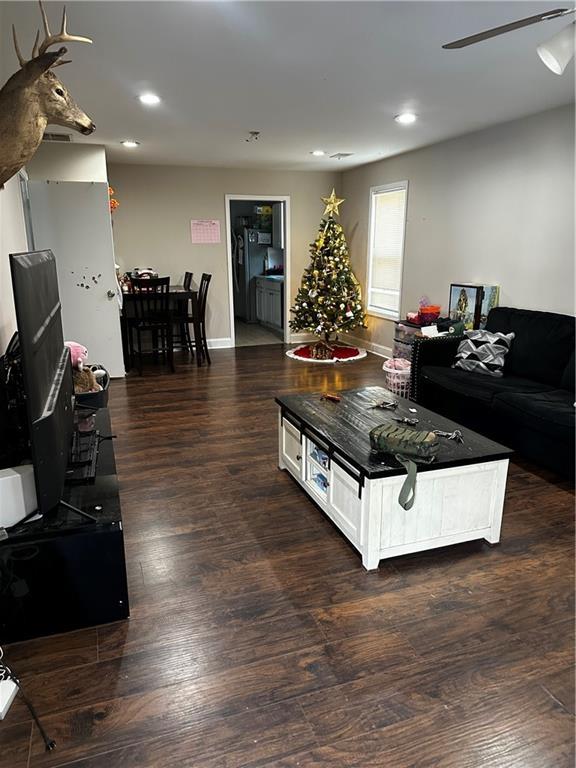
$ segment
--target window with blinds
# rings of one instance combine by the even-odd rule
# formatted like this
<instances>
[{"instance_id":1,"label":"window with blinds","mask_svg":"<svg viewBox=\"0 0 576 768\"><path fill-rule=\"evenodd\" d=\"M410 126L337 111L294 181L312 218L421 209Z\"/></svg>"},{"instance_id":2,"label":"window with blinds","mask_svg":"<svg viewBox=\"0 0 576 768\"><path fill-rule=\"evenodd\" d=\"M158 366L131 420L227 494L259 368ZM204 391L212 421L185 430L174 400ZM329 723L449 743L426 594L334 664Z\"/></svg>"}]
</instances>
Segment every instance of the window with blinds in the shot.
<instances>
[{"instance_id":1,"label":"window with blinds","mask_svg":"<svg viewBox=\"0 0 576 768\"><path fill-rule=\"evenodd\" d=\"M408 183L406 181L372 188L370 194L370 234L368 254L368 312L375 315L398 319L400 314L400 297L402 273Z\"/></svg>"}]
</instances>

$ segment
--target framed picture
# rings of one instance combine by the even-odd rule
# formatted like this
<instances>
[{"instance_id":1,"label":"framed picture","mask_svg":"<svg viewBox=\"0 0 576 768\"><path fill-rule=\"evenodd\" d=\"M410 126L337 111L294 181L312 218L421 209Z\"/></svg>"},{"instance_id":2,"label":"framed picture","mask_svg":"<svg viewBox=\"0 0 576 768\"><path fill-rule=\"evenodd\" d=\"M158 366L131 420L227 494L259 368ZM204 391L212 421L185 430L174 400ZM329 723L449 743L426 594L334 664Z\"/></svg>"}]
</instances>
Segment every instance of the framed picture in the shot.
<instances>
[{"instance_id":1,"label":"framed picture","mask_svg":"<svg viewBox=\"0 0 576 768\"><path fill-rule=\"evenodd\" d=\"M486 285L482 286L483 290L483 295L480 316L479 328L485 328L487 317L492 308L498 306L499 300L499 286L490 286Z\"/></svg>"},{"instance_id":2,"label":"framed picture","mask_svg":"<svg viewBox=\"0 0 576 768\"><path fill-rule=\"evenodd\" d=\"M499 291L499 286L480 285L461 283L454 283L450 285L449 310L449 315L452 320L464 322L465 328L468 330L484 328L490 309L498 305Z\"/></svg>"}]
</instances>

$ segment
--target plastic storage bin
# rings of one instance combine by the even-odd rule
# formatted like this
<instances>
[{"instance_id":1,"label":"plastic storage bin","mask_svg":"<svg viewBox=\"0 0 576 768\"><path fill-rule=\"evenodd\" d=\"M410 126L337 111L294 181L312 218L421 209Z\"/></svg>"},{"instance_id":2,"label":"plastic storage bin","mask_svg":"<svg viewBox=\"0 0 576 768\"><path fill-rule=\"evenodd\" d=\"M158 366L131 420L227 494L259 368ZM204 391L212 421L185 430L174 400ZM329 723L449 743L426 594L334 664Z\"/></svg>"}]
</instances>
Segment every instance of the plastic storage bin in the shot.
<instances>
[{"instance_id":1,"label":"plastic storage bin","mask_svg":"<svg viewBox=\"0 0 576 768\"><path fill-rule=\"evenodd\" d=\"M75 397L77 403L88 408L96 409L107 407L109 394L110 377L107 371L104 378L100 383L102 387L101 391L76 394ZM103 368L102 366L98 366L99 368Z\"/></svg>"},{"instance_id":2,"label":"plastic storage bin","mask_svg":"<svg viewBox=\"0 0 576 768\"><path fill-rule=\"evenodd\" d=\"M395 339L393 347L393 357L407 360L411 362L413 348L412 343L404 342L396 340Z\"/></svg>"},{"instance_id":3,"label":"plastic storage bin","mask_svg":"<svg viewBox=\"0 0 576 768\"><path fill-rule=\"evenodd\" d=\"M395 340L407 343L412 344L415 336L421 333L421 326L408 325L397 322L395 332Z\"/></svg>"}]
</instances>

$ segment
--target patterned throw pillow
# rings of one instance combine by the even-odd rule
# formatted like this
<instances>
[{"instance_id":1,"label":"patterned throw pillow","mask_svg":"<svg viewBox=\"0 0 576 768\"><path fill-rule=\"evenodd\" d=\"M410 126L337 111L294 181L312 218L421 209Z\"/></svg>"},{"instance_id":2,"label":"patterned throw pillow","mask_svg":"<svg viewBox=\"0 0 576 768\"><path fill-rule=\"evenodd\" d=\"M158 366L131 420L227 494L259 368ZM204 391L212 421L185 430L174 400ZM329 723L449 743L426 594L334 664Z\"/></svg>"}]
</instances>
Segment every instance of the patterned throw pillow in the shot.
<instances>
[{"instance_id":1,"label":"patterned throw pillow","mask_svg":"<svg viewBox=\"0 0 576 768\"><path fill-rule=\"evenodd\" d=\"M498 333L492 333L485 330L472 330L465 333L467 338L460 343L457 352L455 361L452 367L483 374L499 377L503 375L502 371L506 355L515 336L513 332L508 334Z\"/></svg>"}]
</instances>

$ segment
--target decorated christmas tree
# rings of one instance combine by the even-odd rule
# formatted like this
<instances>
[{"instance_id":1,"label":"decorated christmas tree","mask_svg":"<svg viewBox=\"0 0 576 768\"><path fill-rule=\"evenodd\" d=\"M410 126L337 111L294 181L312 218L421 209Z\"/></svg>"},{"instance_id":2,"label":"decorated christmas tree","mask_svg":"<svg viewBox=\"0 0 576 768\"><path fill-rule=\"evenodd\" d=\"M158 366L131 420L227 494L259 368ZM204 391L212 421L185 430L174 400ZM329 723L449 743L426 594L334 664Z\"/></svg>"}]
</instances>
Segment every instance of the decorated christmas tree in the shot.
<instances>
[{"instance_id":1,"label":"decorated christmas tree","mask_svg":"<svg viewBox=\"0 0 576 768\"><path fill-rule=\"evenodd\" d=\"M333 216L339 215L338 209L344 200L337 198L333 189L330 197L322 198L326 206L317 237L311 248L311 263L305 271L292 310L293 318L290 322L290 330L312 332L322 339L312 349L312 356L319 358L333 358L334 344L339 334L365 325L365 316L361 299L361 288L351 268L346 239L342 226Z\"/></svg>"}]
</instances>

